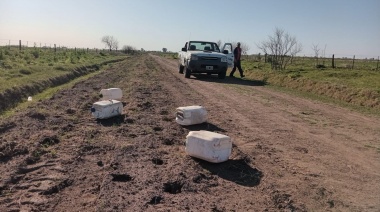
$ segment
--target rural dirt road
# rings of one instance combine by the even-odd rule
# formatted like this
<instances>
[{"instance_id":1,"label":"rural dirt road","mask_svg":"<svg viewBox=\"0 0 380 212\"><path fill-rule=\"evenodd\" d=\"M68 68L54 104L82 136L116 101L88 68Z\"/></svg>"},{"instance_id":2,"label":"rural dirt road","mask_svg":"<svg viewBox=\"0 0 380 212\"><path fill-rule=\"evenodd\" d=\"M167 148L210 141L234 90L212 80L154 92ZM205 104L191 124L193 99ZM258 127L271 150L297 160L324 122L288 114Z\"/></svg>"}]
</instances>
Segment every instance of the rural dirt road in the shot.
<instances>
[{"instance_id":1,"label":"rural dirt road","mask_svg":"<svg viewBox=\"0 0 380 212\"><path fill-rule=\"evenodd\" d=\"M113 65L98 75L75 85L72 89L62 90L49 99L39 102L7 119L0 122L0 211L380 211L380 119L359 114L340 107L305 99L274 91L264 86L262 82L230 78L221 80L214 76L201 76L185 79L183 75L179 74L176 61L153 55L146 54L128 58L124 61ZM189 130L208 130L228 135L233 139L234 147L229 161L219 164L212 164L186 156L184 149L184 140ZM123 90L124 115L103 121L93 119L89 111L92 103L98 100L100 88L119 87ZM208 122L197 126L181 127L174 120L175 107L201 104L208 109Z\"/></svg>"}]
</instances>

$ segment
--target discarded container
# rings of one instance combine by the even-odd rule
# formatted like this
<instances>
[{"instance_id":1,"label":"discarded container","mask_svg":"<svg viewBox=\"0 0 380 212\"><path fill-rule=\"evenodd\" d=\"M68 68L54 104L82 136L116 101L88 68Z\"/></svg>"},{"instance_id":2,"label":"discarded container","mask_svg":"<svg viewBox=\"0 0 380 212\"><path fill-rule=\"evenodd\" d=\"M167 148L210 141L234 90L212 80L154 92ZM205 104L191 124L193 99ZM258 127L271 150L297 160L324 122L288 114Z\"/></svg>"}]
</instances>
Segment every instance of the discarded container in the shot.
<instances>
[{"instance_id":1,"label":"discarded container","mask_svg":"<svg viewBox=\"0 0 380 212\"><path fill-rule=\"evenodd\" d=\"M120 101L114 100L102 100L104 101L95 102L92 107L91 110L93 116L98 119L104 119L119 115L121 115L123 107L123 105Z\"/></svg>"},{"instance_id":2,"label":"discarded container","mask_svg":"<svg viewBox=\"0 0 380 212\"><path fill-rule=\"evenodd\" d=\"M214 163L218 163L223 162L228 160L231 153L232 147L232 142L229 136L224 135L217 133L206 131L190 131L186 138L186 146L185 150L188 155L208 161Z\"/></svg>"},{"instance_id":3,"label":"discarded container","mask_svg":"<svg viewBox=\"0 0 380 212\"><path fill-rule=\"evenodd\" d=\"M121 100L122 96L122 92L120 88L110 88L108 89L103 89L99 92L103 95L102 96L101 100L111 100L109 99L117 100Z\"/></svg>"},{"instance_id":4,"label":"discarded container","mask_svg":"<svg viewBox=\"0 0 380 212\"><path fill-rule=\"evenodd\" d=\"M27 100L30 101L32 101L32 97L30 95Z\"/></svg>"},{"instance_id":5,"label":"discarded container","mask_svg":"<svg viewBox=\"0 0 380 212\"><path fill-rule=\"evenodd\" d=\"M176 110L176 122L181 125L190 125L199 124L205 122L207 119L207 112L205 108L201 106L189 106L185 107L178 107Z\"/></svg>"}]
</instances>

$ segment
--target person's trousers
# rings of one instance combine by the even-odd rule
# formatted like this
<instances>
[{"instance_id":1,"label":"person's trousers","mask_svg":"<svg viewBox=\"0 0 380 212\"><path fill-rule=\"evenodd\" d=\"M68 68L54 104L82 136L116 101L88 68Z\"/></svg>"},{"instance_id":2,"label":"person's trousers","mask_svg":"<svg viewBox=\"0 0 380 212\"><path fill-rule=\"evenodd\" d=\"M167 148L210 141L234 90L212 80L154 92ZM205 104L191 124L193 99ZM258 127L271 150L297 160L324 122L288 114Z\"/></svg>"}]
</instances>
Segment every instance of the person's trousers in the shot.
<instances>
[{"instance_id":1,"label":"person's trousers","mask_svg":"<svg viewBox=\"0 0 380 212\"><path fill-rule=\"evenodd\" d=\"M236 68L239 70L241 78L243 75L243 71L241 67L241 61L239 60L235 62L234 61L234 66L230 74L230 76L233 76L236 70Z\"/></svg>"}]
</instances>

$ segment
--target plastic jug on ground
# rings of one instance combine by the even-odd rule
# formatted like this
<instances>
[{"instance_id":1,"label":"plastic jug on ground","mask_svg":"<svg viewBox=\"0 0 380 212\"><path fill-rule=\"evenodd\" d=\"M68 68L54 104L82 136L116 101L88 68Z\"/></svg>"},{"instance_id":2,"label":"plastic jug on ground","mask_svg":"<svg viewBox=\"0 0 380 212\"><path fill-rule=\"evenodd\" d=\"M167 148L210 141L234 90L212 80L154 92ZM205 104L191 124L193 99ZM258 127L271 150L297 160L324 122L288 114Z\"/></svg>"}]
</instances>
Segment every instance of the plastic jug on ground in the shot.
<instances>
[{"instance_id":1,"label":"plastic jug on ground","mask_svg":"<svg viewBox=\"0 0 380 212\"><path fill-rule=\"evenodd\" d=\"M91 109L91 110L93 117L97 118L98 119L106 119L112 117L117 116L122 114L123 106L123 105L120 101L114 100L102 100L104 101L99 101L94 103Z\"/></svg>"},{"instance_id":2,"label":"plastic jug on ground","mask_svg":"<svg viewBox=\"0 0 380 212\"><path fill-rule=\"evenodd\" d=\"M207 131L190 131L186 138L186 146L185 150L188 155L214 163L218 163L223 162L228 160L231 154L232 148L232 142L230 137L225 135L213 132Z\"/></svg>"},{"instance_id":3,"label":"plastic jug on ground","mask_svg":"<svg viewBox=\"0 0 380 212\"><path fill-rule=\"evenodd\" d=\"M190 125L199 124L207 121L207 113L206 109L202 106L188 106L186 107L178 107L176 110L176 122L181 125Z\"/></svg>"},{"instance_id":4,"label":"plastic jug on ground","mask_svg":"<svg viewBox=\"0 0 380 212\"><path fill-rule=\"evenodd\" d=\"M102 96L101 100L111 100L109 99L117 100L121 100L122 96L122 90L119 88L109 88L107 89L103 89L99 92L103 95Z\"/></svg>"}]
</instances>

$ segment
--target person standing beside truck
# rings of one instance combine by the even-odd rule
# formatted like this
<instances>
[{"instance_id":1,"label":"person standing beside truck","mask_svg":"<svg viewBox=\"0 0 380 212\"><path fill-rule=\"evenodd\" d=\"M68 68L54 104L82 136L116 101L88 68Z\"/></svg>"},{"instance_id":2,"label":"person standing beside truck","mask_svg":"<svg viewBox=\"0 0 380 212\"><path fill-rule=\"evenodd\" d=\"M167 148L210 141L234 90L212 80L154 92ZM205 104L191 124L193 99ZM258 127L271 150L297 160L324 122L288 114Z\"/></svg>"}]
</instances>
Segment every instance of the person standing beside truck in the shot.
<instances>
[{"instance_id":1,"label":"person standing beside truck","mask_svg":"<svg viewBox=\"0 0 380 212\"><path fill-rule=\"evenodd\" d=\"M241 51L242 51L240 47L240 41L239 43L238 41L237 46L234 50L234 66L229 76L231 77L235 77L233 76L235 71L236 71L236 67L239 70L241 78L245 77L245 74L244 76L243 71L241 67Z\"/></svg>"}]
</instances>

